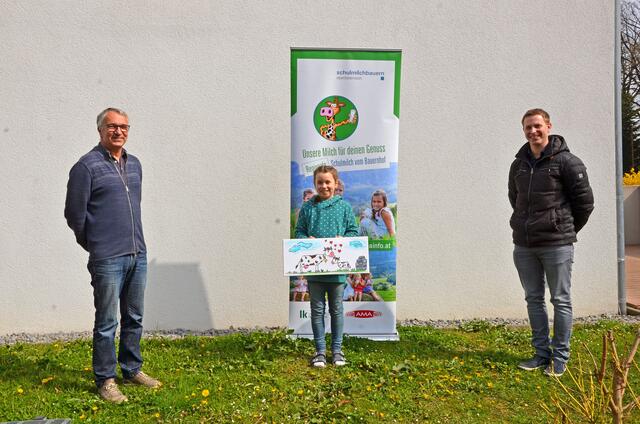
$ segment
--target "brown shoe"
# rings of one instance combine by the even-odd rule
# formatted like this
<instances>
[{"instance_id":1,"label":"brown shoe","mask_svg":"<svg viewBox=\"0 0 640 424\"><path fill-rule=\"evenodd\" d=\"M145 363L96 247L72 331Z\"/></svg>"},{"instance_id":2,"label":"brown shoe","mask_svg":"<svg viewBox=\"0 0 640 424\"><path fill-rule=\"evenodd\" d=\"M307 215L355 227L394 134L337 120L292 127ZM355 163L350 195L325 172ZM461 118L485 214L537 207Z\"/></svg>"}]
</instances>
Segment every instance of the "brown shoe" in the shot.
<instances>
[{"instance_id":1,"label":"brown shoe","mask_svg":"<svg viewBox=\"0 0 640 424\"><path fill-rule=\"evenodd\" d=\"M135 376L129 379L124 379L124 384L135 384L144 386L150 388L158 388L162 386L162 383L156 379L153 378L141 371L139 371Z\"/></svg>"},{"instance_id":2,"label":"brown shoe","mask_svg":"<svg viewBox=\"0 0 640 424\"><path fill-rule=\"evenodd\" d=\"M108 379L98 388L98 393L102 399L111 402L118 404L127 401L128 399L119 389L114 379Z\"/></svg>"}]
</instances>

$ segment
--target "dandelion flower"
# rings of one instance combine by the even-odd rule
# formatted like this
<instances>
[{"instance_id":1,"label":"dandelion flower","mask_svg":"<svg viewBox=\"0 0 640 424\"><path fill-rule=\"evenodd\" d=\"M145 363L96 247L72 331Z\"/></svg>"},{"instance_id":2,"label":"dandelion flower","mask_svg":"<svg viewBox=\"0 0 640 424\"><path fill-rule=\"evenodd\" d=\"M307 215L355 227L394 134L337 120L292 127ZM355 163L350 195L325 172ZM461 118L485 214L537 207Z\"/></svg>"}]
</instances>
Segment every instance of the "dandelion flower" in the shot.
<instances>
[{"instance_id":1,"label":"dandelion flower","mask_svg":"<svg viewBox=\"0 0 640 424\"><path fill-rule=\"evenodd\" d=\"M23 394L24 392L24 390L20 387L18 388L17 389L17 393L19 394Z\"/></svg>"},{"instance_id":2,"label":"dandelion flower","mask_svg":"<svg viewBox=\"0 0 640 424\"><path fill-rule=\"evenodd\" d=\"M304 390L303 389L299 389L297 393L298 395L302 395L304 394Z\"/></svg>"},{"instance_id":3,"label":"dandelion flower","mask_svg":"<svg viewBox=\"0 0 640 424\"><path fill-rule=\"evenodd\" d=\"M205 389L201 391L203 392L201 393L203 397L208 397L210 393L209 390Z\"/></svg>"},{"instance_id":4,"label":"dandelion flower","mask_svg":"<svg viewBox=\"0 0 640 424\"><path fill-rule=\"evenodd\" d=\"M155 418L160 418L160 413L158 412L157 411L154 415Z\"/></svg>"}]
</instances>

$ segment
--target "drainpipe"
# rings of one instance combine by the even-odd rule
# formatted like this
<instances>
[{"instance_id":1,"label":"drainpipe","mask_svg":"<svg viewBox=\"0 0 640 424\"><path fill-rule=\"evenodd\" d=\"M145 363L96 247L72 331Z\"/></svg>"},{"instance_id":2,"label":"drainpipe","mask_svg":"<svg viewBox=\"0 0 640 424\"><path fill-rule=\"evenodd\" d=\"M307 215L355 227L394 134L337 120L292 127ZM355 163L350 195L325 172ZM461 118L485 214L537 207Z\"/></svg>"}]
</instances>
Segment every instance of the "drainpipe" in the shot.
<instances>
[{"instance_id":1,"label":"drainpipe","mask_svg":"<svg viewBox=\"0 0 640 424\"><path fill-rule=\"evenodd\" d=\"M626 300L625 267L624 213L624 198L622 178L623 173L622 146L621 92L621 0L615 0L615 70L615 109L614 113L615 119L615 147L616 173L615 177L616 183L616 215L617 237L617 255L618 297L618 313L622 315L627 315Z\"/></svg>"}]
</instances>

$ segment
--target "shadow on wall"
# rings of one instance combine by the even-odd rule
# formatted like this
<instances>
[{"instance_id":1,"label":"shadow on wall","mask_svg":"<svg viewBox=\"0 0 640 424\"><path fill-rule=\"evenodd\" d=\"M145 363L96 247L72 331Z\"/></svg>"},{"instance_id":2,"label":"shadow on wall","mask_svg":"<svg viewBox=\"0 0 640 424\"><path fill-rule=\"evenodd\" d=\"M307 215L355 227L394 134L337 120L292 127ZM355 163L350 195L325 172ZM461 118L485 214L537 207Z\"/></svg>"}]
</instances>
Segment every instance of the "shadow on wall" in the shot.
<instances>
[{"instance_id":1,"label":"shadow on wall","mask_svg":"<svg viewBox=\"0 0 640 424\"><path fill-rule=\"evenodd\" d=\"M190 263L160 264L154 260L148 263L148 276L145 294L144 328L148 330L170 330L179 328L193 330L206 330L214 328L209 305L207 293L198 263Z\"/></svg>"}]
</instances>

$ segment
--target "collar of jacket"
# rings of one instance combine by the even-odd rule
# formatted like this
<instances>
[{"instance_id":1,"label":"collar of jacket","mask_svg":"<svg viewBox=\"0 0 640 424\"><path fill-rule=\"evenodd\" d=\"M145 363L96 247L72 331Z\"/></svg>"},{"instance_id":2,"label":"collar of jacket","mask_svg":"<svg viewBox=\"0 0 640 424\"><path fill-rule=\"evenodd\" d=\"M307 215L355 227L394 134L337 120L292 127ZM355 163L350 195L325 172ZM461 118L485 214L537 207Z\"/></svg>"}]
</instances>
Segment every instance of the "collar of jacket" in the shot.
<instances>
[{"instance_id":1,"label":"collar of jacket","mask_svg":"<svg viewBox=\"0 0 640 424\"><path fill-rule=\"evenodd\" d=\"M570 151L563 137L562 136L553 134L554 135L549 135L549 142L543 151L540 157L536 160L539 161L557 154L563 151ZM517 153L515 157L530 163L530 149L528 141L520 149Z\"/></svg>"},{"instance_id":2,"label":"collar of jacket","mask_svg":"<svg viewBox=\"0 0 640 424\"><path fill-rule=\"evenodd\" d=\"M92 150L95 150L101 153L105 159L110 161L115 160L111 154L102 144L98 143L98 145ZM127 160L127 153L125 149L123 148L121 157L125 160L125 163Z\"/></svg>"},{"instance_id":3,"label":"collar of jacket","mask_svg":"<svg viewBox=\"0 0 640 424\"><path fill-rule=\"evenodd\" d=\"M317 194L312 200L312 205L317 208L322 209L326 208L333 205L338 202L342 199L341 196L335 195L331 198L326 200L321 201L316 203Z\"/></svg>"}]
</instances>

